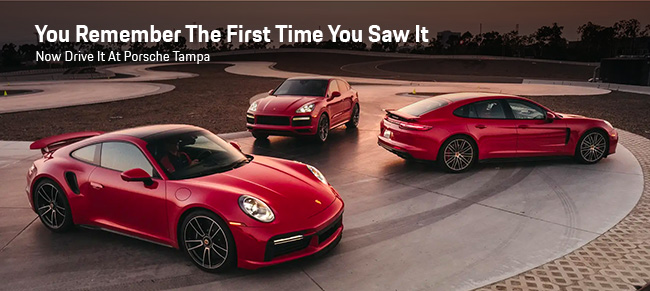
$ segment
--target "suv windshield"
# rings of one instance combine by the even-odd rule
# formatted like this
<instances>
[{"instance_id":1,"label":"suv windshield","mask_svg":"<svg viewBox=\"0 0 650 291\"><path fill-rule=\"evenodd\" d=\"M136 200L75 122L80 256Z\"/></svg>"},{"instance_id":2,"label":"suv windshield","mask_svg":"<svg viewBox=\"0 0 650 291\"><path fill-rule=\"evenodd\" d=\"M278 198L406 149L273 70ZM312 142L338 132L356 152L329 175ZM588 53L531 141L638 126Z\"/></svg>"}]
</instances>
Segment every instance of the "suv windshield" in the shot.
<instances>
[{"instance_id":1,"label":"suv windshield","mask_svg":"<svg viewBox=\"0 0 650 291\"><path fill-rule=\"evenodd\" d=\"M310 96L325 97L327 88L329 82L328 80L320 79L290 79L282 83L273 93L273 95L291 95L306 96Z\"/></svg>"},{"instance_id":2,"label":"suv windshield","mask_svg":"<svg viewBox=\"0 0 650 291\"><path fill-rule=\"evenodd\" d=\"M247 164L252 158L244 155L238 150L217 136L208 131L193 131L189 132L159 135L154 139L148 141L147 148L156 161L166 174L170 180L179 180L204 176L227 171Z\"/></svg>"}]
</instances>

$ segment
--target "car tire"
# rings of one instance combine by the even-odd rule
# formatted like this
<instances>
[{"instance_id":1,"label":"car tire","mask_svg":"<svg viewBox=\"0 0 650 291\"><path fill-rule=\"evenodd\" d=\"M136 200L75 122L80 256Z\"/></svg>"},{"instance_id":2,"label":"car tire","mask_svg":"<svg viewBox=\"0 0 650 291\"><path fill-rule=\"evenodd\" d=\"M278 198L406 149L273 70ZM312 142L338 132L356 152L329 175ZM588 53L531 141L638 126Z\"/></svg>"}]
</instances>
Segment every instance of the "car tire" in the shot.
<instances>
[{"instance_id":1,"label":"car tire","mask_svg":"<svg viewBox=\"0 0 650 291\"><path fill-rule=\"evenodd\" d=\"M263 140L267 139L269 135L268 134L264 134L260 133L252 132L252 134L254 138L259 140Z\"/></svg>"},{"instance_id":2,"label":"car tire","mask_svg":"<svg viewBox=\"0 0 650 291\"><path fill-rule=\"evenodd\" d=\"M328 116L325 114L321 114L320 118L319 119L316 133L314 136L314 138L317 142L324 143L327 139L329 135L330 128L330 124Z\"/></svg>"},{"instance_id":3,"label":"car tire","mask_svg":"<svg viewBox=\"0 0 650 291\"><path fill-rule=\"evenodd\" d=\"M575 159L579 162L585 164L592 164L596 163L606 156L609 148L608 145L608 139L606 134L599 130L590 130L583 134L583 135L579 140L576 146L575 153Z\"/></svg>"},{"instance_id":4,"label":"car tire","mask_svg":"<svg viewBox=\"0 0 650 291\"><path fill-rule=\"evenodd\" d=\"M346 128L353 129L358 127L359 121L359 115L360 113L359 106L360 105L356 104L355 105L353 108L350 120L346 123Z\"/></svg>"},{"instance_id":5,"label":"car tire","mask_svg":"<svg viewBox=\"0 0 650 291\"><path fill-rule=\"evenodd\" d=\"M478 158L478 150L476 144L470 137L460 135L462 136L453 136L445 141L440 148L437 160L439 166L444 170L451 173L458 173L466 171L472 167L476 162Z\"/></svg>"},{"instance_id":6,"label":"car tire","mask_svg":"<svg viewBox=\"0 0 650 291\"><path fill-rule=\"evenodd\" d=\"M38 182L34 189L34 198L33 196L34 207L42 223L51 231L59 233L68 231L74 227L71 210L65 193L59 185L54 181L49 179L45 179Z\"/></svg>"},{"instance_id":7,"label":"car tire","mask_svg":"<svg viewBox=\"0 0 650 291\"><path fill-rule=\"evenodd\" d=\"M179 231L179 245L181 249L197 267L204 271L213 273L224 272L233 268L236 264L236 248L233 236L228 227L221 218L212 212L205 210L198 210L189 214L182 220Z\"/></svg>"}]
</instances>

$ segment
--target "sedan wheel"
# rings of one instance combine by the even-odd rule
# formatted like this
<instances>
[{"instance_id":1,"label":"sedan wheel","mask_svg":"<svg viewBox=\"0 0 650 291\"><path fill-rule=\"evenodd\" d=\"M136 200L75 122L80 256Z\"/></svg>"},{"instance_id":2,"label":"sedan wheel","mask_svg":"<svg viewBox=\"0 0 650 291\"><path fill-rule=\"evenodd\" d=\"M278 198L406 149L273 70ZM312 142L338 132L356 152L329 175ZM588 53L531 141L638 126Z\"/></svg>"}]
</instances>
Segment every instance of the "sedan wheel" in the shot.
<instances>
[{"instance_id":1,"label":"sedan wheel","mask_svg":"<svg viewBox=\"0 0 650 291\"><path fill-rule=\"evenodd\" d=\"M214 272L223 271L232 267L235 260L235 248L234 241L230 232L226 225L215 214L205 211L198 211L189 215L183 222L181 239L182 247L186 253L198 267L205 271Z\"/></svg>"},{"instance_id":2,"label":"sedan wheel","mask_svg":"<svg viewBox=\"0 0 650 291\"><path fill-rule=\"evenodd\" d=\"M35 189L34 200L35 207L40 219L45 226L52 231L57 232L63 232L68 230L73 226L71 214L65 192L52 181L48 180L44 180L37 185Z\"/></svg>"},{"instance_id":3,"label":"sedan wheel","mask_svg":"<svg viewBox=\"0 0 650 291\"><path fill-rule=\"evenodd\" d=\"M320 118L318 124L317 132L315 138L320 142L324 142L326 141L329 134L329 119L324 113Z\"/></svg>"},{"instance_id":4,"label":"sedan wheel","mask_svg":"<svg viewBox=\"0 0 650 291\"><path fill-rule=\"evenodd\" d=\"M438 161L442 168L449 172L457 173L467 170L476 160L477 153L471 141L465 137L456 137L448 140L442 145L440 155L439 153Z\"/></svg>"},{"instance_id":5,"label":"sedan wheel","mask_svg":"<svg viewBox=\"0 0 650 291\"><path fill-rule=\"evenodd\" d=\"M576 150L576 158L581 162L590 164L591 163L595 163L601 160L605 156L607 149L607 141L605 136L601 132L597 131L592 131L585 134L581 139Z\"/></svg>"}]
</instances>

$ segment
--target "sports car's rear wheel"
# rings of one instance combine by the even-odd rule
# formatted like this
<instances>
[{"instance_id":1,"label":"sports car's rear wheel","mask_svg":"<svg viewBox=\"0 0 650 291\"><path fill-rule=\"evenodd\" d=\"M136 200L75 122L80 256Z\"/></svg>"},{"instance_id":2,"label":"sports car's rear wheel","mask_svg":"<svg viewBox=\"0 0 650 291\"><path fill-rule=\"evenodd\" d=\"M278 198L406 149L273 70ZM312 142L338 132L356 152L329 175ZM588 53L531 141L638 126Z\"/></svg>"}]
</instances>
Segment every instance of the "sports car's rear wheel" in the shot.
<instances>
[{"instance_id":1,"label":"sports car's rear wheel","mask_svg":"<svg viewBox=\"0 0 650 291\"><path fill-rule=\"evenodd\" d=\"M472 141L468 137L462 136L457 136L449 139L443 143L438 158L439 165L446 171L454 173L462 172L470 168L475 163L478 153Z\"/></svg>"},{"instance_id":2,"label":"sports car's rear wheel","mask_svg":"<svg viewBox=\"0 0 650 291\"><path fill-rule=\"evenodd\" d=\"M579 141L576 150L575 156L578 161L583 163L590 164L595 163L599 161L605 156L607 149L607 139L605 135L599 131L596 130L585 133Z\"/></svg>"},{"instance_id":3,"label":"sports car's rear wheel","mask_svg":"<svg viewBox=\"0 0 650 291\"><path fill-rule=\"evenodd\" d=\"M357 128L359 123L359 115L360 113L359 106L358 104L354 106L350 120L346 123L346 127L349 128Z\"/></svg>"},{"instance_id":4,"label":"sports car's rear wheel","mask_svg":"<svg viewBox=\"0 0 650 291\"><path fill-rule=\"evenodd\" d=\"M67 198L63 190L52 180L44 180L39 182L35 188L34 201L35 208L41 222L50 230L56 232L64 232L73 227L72 216Z\"/></svg>"},{"instance_id":5,"label":"sports car's rear wheel","mask_svg":"<svg viewBox=\"0 0 650 291\"><path fill-rule=\"evenodd\" d=\"M236 255L234 240L228 227L218 216L211 212L201 210L193 212L184 219L182 224L180 242L182 248L196 266L205 271L212 272L218 272L227 270L234 266Z\"/></svg>"},{"instance_id":6,"label":"sports car's rear wheel","mask_svg":"<svg viewBox=\"0 0 650 291\"><path fill-rule=\"evenodd\" d=\"M315 137L317 141L321 142L321 143L326 141L329 134L330 127L329 120L328 116L324 114L323 113L319 119L317 130Z\"/></svg>"}]
</instances>

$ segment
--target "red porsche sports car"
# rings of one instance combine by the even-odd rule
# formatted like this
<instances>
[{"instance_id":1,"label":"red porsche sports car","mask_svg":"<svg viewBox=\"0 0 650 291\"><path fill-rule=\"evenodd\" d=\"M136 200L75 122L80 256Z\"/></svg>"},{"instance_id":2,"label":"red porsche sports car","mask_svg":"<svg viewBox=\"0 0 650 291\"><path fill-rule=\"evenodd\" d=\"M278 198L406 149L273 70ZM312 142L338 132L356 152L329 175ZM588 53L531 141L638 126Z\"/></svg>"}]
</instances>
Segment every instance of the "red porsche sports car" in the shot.
<instances>
[{"instance_id":1,"label":"red porsche sports car","mask_svg":"<svg viewBox=\"0 0 650 291\"><path fill-rule=\"evenodd\" d=\"M339 78L321 77L302 77L287 79L274 90L269 91L269 96L255 101L250 106L246 114L247 128L256 139L265 139L270 135L299 136L313 136L319 141L323 142L328 138L329 130L345 124L349 128L357 128L359 121L359 104L358 93L345 81Z\"/></svg>"},{"instance_id":2,"label":"red porsche sports car","mask_svg":"<svg viewBox=\"0 0 650 291\"><path fill-rule=\"evenodd\" d=\"M573 156L579 161L585 163L595 163L610 154L615 154L618 138L616 131L608 121L569 114L556 113L537 103L522 97L497 94L475 93L458 93L441 95L425 99L397 110L386 110L387 114L380 124L379 145L405 159L436 160L441 167L450 172L463 172L479 160L507 158L524 158L548 156Z\"/></svg>"},{"instance_id":3,"label":"red porsche sports car","mask_svg":"<svg viewBox=\"0 0 650 291\"><path fill-rule=\"evenodd\" d=\"M344 204L339 194L327 181L321 172L312 166L293 161L243 154L236 143L228 143L206 130L189 125L157 125L128 129L109 133L93 132L72 133L45 138L32 143L30 148L42 150L43 158L34 162L27 175L27 197L43 224L52 231L61 232L77 225L106 230L180 249L185 252L198 267L207 271L220 271L235 266L251 269L275 264L307 256L338 245L343 228L342 219Z\"/></svg>"}]
</instances>

